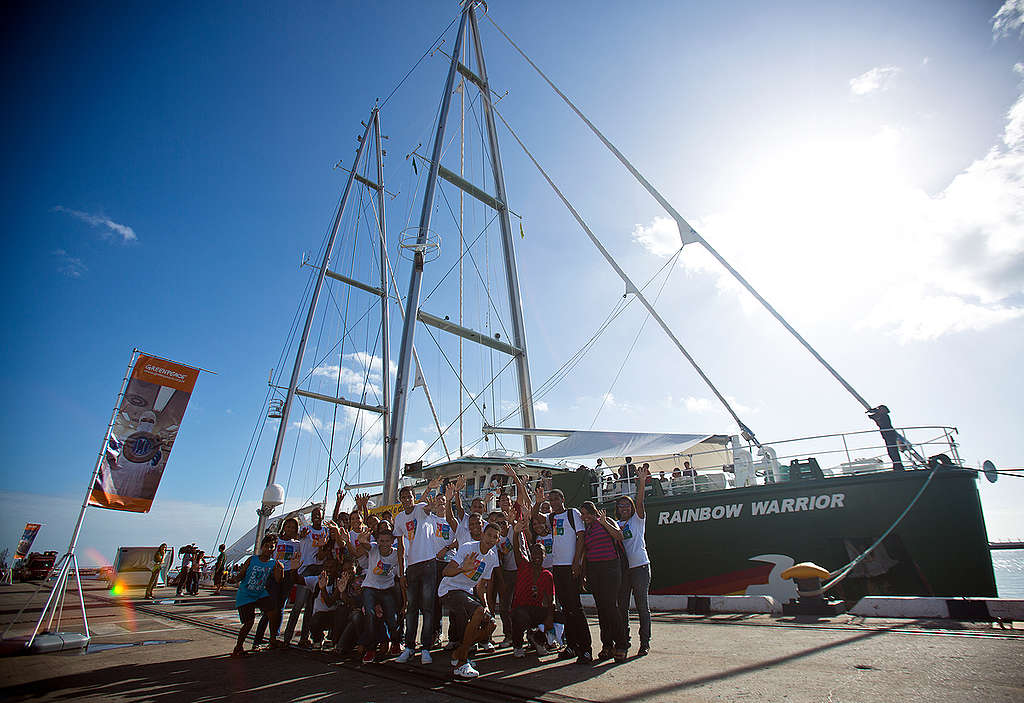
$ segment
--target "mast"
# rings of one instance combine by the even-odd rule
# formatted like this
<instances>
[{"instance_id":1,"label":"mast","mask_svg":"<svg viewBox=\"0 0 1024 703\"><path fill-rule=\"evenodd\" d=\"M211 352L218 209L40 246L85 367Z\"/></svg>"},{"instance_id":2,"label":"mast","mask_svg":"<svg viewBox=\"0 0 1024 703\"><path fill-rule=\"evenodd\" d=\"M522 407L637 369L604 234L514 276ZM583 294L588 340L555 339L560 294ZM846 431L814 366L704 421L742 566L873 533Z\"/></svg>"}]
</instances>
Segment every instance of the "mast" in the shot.
<instances>
[{"instance_id":1,"label":"mast","mask_svg":"<svg viewBox=\"0 0 1024 703\"><path fill-rule=\"evenodd\" d=\"M375 106L372 112L372 120L377 158L377 180L379 243L381 318L382 362L382 433L385 443L382 460L383 464L382 470L386 473L387 469L388 454L386 446L390 425L389 405L390 385L389 305L388 290L388 272L383 165L384 152L381 143L379 108Z\"/></svg>"},{"instance_id":2,"label":"mast","mask_svg":"<svg viewBox=\"0 0 1024 703\"><path fill-rule=\"evenodd\" d=\"M385 451L387 458L383 480L383 504L390 504L396 500L401 466L401 455L411 359L424 264L424 248L427 242L446 125L453 91L457 66L468 17L468 7L463 10L442 98L428 177L426 182L416 244L413 254L413 263L406 302L402 335L392 408L391 433L387 436Z\"/></svg>"},{"instance_id":3,"label":"mast","mask_svg":"<svg viewBox=\"0 0 1024 703\"><path fill-rule=\"evenodd\" d=\"M305 350L325 276L328 271L328 266L347 201L363 154L373 121L371 114L371 119L367 124L358 146L354 162L345 186L341 200L337 209L316 281L302 334L298 346L291 376L282 410L273 452L262 506L257 512L259 516L257 526L254 553L258 553L259 547L266 525L266 521L283 499L283 493L275 483L277 470L287 429L291 407L299 380Z\"/></svg>"},{"instance_id":4,"label":"mast","mask_svg":"<svg viewBox=\"0 0 1024 703\"><path fill-rule=\"evenodd\" d=\"M388 461L384 479L384 502L394 502L401 465L401 452L416 320L442 330L512 355L516 366L523 426L529 428L535 425L521 298L505 187L476 16L477 0L469 0L464 6L443 94L425 188L416 244L413 248L413 265L406 302L402 338L392 406L391 432L388 441ZM419 310L424 261L438 176L495 210L500 223L513 336L511 345L462 326L447 321ZM491 195L440 164L445 134L457 72L463 76L463 90L474 84L482 93L495 193ZM463 42L471 29L477 74L462 62ZM523 441L527 452L536 450L536 438L526 434Z\"/></svg>"},{"instance_id":5,"label":"mast","mask_svg":"<svg viewBox=\"0 0 1024 703\"><path fill-rule=\"evenodd\" d=\"M496 197L499 202L498 212L501 232L514 345L519 351L515 358L520 398L520 410L523 427L529 428L535 426L534 410L526 343L526 336L519 282L500 154L483 51L474 4L470 3L469 16L472 31L474 49L481 83L480 88L490 150ZM523 437L527 455L537 450L536 437L528 434Z\"/></svg>"}]
</instances>

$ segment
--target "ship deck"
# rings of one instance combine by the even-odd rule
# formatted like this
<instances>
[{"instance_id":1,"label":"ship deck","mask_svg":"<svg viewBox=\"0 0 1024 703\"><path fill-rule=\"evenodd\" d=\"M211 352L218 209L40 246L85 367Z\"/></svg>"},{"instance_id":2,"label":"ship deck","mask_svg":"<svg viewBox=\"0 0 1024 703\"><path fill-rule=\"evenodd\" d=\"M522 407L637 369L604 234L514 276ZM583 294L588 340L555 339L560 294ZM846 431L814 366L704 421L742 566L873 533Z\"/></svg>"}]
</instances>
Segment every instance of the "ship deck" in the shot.
<instances>
[{"instance_id":1,"label":"ship deck","mask_svg":"<svg viewBox=\"0 0 1024 703\"><path fill-rule=\"evenodd\" d=\"M99 583L85 586L93 639L88 652L11 656L0 659L0 697L4 700L160 701L279 700L383 701L415 698L419 701L539 701L569 703L592 701L911 701L1024 701L1024 625L869 619L846 616L809 621L758 615L693 616L674 613L655 613L651 655L621 664L605 663L585 668L550 656L515 659L508 648L476 658L482 676L469 684L450 680L447 654L437 654L433 666L385 664L359 665L333 654L292 650L262 653L239 660L228 657L238 623L231 594L216 597L206 588L195 598L175 599L173 589L160 589L157 601L143 601L138 593L114 599ZM0 608L4 628L35 588L28 583L0 587ZM62 630L76 631L79 615L66 605ZM38 615L45 591L31 605L21 620ZM10 636L24 634L31 626L16 625ZM597 636L596 618L590 617L592 633Z\"/></svg>"}]
</instances>

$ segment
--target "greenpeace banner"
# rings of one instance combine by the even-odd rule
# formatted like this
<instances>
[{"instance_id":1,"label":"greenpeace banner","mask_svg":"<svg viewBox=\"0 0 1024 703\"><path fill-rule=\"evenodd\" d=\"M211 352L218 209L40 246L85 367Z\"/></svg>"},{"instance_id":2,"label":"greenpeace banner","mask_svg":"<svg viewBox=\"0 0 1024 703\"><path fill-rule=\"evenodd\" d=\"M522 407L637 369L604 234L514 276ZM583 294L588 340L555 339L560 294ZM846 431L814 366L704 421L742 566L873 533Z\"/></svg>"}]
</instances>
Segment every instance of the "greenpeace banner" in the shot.
<instances>
[{"instance_id":1,"label":"greenpeace banner","mask_svg":"<svg viewBox=\"0 0 1024 703\"><path fill-rule=\"evenodd\" d=\"M42 524L31 523L27 523L22 536L18 544L17 550L14 559L22 559L28 555L35 538Z\"/></svg>"},{"instance_id":2,"label":"greenpeace banner","mask_svg":"<svg viewBox=\"0 0 1024 703\"><path fill-rule=\"evenodd\" d=\"M149 512L177 433L200 370L155 357L140 355L135 364L102 458L100 469L89 499L90 505L111 509L136 512Z\"/></svg>"}]
</instances>

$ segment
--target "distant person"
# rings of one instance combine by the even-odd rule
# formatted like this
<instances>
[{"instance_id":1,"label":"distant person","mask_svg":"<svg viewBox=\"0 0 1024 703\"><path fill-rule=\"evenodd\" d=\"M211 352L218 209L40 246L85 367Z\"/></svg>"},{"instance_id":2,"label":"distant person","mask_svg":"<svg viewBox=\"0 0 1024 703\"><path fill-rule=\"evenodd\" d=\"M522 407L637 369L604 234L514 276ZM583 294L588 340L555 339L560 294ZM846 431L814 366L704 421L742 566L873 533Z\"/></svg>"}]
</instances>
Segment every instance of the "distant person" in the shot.
<instances>
[{"instance_id":1,"label":"distant person","mask_svg":"<svg viewBox=\"0 0 1024 703\"><path fill-rule=\"evenodd\" d=\"M687 477L692 477L696 476L696 472L691 466L689 461L684 461L684 468L681 475Z\"/></svg>"},{"instance_id":2,"label":"distant person","mask_svg":"<svg viewBox=\"0 0 1024 703\"><path fill-rule=\"evenodd\" d=\"M166 557L168 546L166 543L162 543L154 553L151 569L152 573L145 594L145 598L149 599L153 599L153 590L158 580L161 568Z\"/></svg>"},{"instance_id":3,"label":"distant person","mask_svg":"<svg viewBox=\"0 0 1024 703\"><path fill-rule=\"evenodd\" d=\"M626 568L623 572L618 597L618 606L625 629L625 643L627 651L630 643L628 611L630 595L632 594L640 622L639 634L640 642L638 656L646 656L650 651L651 629L651 615L649 603L649 589L651 578L651 569L645 541L646 516L645 505L645 485L649 475L642 469L638 476L638 483L635 503L628 495L618 498L616 505L618 523L622 532L622 544L626 559Z\"/></svg>"},{"instance_id":4,"label":"distant person","mask_svg":"<svg viewBox=\"0 0 1024 703\"><path fill-rule=\"evenodd\" d=\"M272 633L276 630L275 624L278 614L275 604L271 602L267 588L268 581L272 579L279 582L283 577L283 570L273 555L277 545L277 535L267 533L261 541L259 554L251 556L246 560L239 573L239 584L236 596L236 603L241 623L236 645L230 656L236 657L245 656L244 642L255 621L255 610L258 608L270 618ZM273 648L280 646L273 633L269 644Z\"/></svg>"},{"instance_id":5,"label":"distant person","mask_svg":"<svg viewBox=\"0 0 1024 703\"><path fill-rule=\"evenodd\" d=\"M886 444L886 449L894 470L900 471L905 470L899 453L903 443L899 435L894 429L889 416L890 412L886 405L880 405L867 411L868 416L874 421L879 428L883 440Z\"/></svg>"},{"instance_id":6,"label":"distant person","mask_svg":"<svg viewBox=\"0 0 1024 703\"><path fill-rule=\"evenodd\" d=\"M674 479L680 478L682 477L682 473L680 467L676 466L673 470L671 477Z\"/></svg>"},{"instance_id":7,"label":"distant person","mask_svg":"<svg viewBox=\"0 0 1024 703\"><path fill-rule=\"evenodd\" d=\"M178 576L176 580L176 596L180 597L187 584L194 560L196 556L195 545L184 545L179 551L182 560Z\"/></svg>"},{"instance_id":8,"label":"distant person","mask_svg":"<svg viewBox=\"0 0 1024 703\"><path fill-rule=\"evenodd\" d=\"M225 563L226 557L225 552L226 544L220 544L218 548L218 556L214 566L213 580L215 588L214 595L219 595L221 591L223 584L225 572Z\"/></svg>"}]
</instances>

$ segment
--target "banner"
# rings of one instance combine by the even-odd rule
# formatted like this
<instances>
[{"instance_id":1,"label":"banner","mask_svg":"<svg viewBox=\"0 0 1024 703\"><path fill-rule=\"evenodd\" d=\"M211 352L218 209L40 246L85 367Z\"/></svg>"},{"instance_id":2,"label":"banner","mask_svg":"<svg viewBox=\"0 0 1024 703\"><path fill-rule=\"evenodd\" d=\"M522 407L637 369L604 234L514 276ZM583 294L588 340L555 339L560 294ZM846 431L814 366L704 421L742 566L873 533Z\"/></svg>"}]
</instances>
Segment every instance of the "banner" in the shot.
<instances>
[{"instance_id":1,"label":"banner","mask_svg":"<svg viewBox=\"0 0 1024 703\"><path fill-rule=\"evenodd\" d=\"M390 512L393 518L399 512L403 510L401 503L395 503L397 504L384 505L368 509L368 515L375 515L379 516L385 512Z\"/></svg>"},{"instance_id":2,"label":"banner","mask_svg":"<svg viewBox=\"0 0 1024 703\"><path fill-rule=\"evenodd\" d=\"M90 505L111 509L136 512L149 512L198 375L199 370L155 357L140 355L137 359L115 420L89 501Z\"/></svg>"},{"instance_id":3,"label":"banner","mask_svg":"<svg viewBox=\"0 0 1024 703\"><path fill-rule=\"evenodd\" d=\"M31 523L27 523L22 536L18 544L17 550L14 557L15 560L24 558L28 555L32 544L41 527L41 524Z\"/></svg>"}]
</instances>

